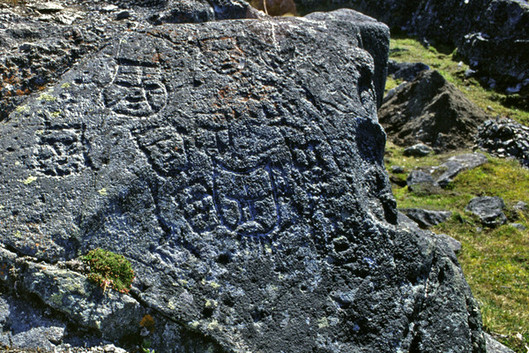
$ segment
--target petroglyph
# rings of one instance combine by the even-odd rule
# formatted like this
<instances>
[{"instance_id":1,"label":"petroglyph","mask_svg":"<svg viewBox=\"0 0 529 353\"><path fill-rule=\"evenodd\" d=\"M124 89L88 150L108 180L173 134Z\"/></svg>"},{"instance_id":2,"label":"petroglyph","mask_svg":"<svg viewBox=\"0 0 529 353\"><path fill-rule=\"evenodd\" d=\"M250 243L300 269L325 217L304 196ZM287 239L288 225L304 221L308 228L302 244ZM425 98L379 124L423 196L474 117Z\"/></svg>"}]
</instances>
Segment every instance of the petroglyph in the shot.
<instances>
[{"instance_id":1,"label":"petroglyph","mask_svg":"<svg viewBox=\"0 0 529 353\"><path fill-rule=\"evenodd\" d=\"M71 128L49 128L45 130L36 131L39 141L35 153L35 158L33 158L33 167L45 175L50 176L64 176L79 172L85 165L83 153L82 136L81 128L69 127Z\"/></svg>"},{"instance_id":2,"label":"petroglyph","mask_svg":"<svg viewBox=\"0 0 529 353\"><path fill-rule=\"evenodd\" d=\"M136 138L139 145L146 155L154 169L160 174L164 176L168 176L186 167L187 163L187 156L185 151L184 140L182 136L172 126L167 127L159 127L145 131L136 134Z\"/></svg>"},{"instance_id":3,"label":"petroglyph","mask_svg":"<svg viewBox=\"0 0 529 353\"><path fill-rule=\"evenodd\" d=\"M161 73L157 67L142 64L127 62L122 62L117 67L115 76L112 82L107 86L103 92L103 96L105 104L116 113L129 116L140 117L146 117L159 112L166 105L167 99L167 90L161 79Z\"/></svg>"},{"instance_id":4,"label":"petroglyph","mask_svg":"<svg viewBox=\"0 0 529 353\"><path fill-rule=\"evenodd\" d=\"M214 182L215 198L217 211L223 224L229 229L243 235L264 237L268 235L278 226L279 210L274 195L274 184L270 174L268 166L255 168L256 169L243 173L230 171L217 164Z\"/></svg>"}]
</instances>

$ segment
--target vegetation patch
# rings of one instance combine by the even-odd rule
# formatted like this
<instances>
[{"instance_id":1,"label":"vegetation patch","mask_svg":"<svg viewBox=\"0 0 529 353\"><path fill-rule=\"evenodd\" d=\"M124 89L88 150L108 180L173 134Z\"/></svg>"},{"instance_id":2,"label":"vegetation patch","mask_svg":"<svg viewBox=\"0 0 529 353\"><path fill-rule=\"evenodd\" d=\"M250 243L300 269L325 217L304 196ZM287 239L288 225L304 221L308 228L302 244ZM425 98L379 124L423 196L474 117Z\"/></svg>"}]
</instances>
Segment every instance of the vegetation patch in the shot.
<instances>
[{"instance_id":1,"label":"vegetation patch","mask_svg":"<svg viewBox=\"0 0 529 353\"><path fill-rule=\"evenodd\" d=\"M488 156L489 162L477 168L463 172L457 176L449 186L435 194L427 194L410 191L407 186L394 185L393 190L399 208L420 208L453 211L453 217L433 228L434 232L448 234L462 243L462 250L459 256L459 260L474 295L480 304L485 329L506 345L520 353L526 353L529 343L529 210L520 211L512 207L519 201L529 203L529 170L522 167L515 161L496 158ZM504 199L506 206L504 211L510 222L497 228L485 228L476 217L464 210L470 200L477 196L498 196ZM403 156L403 149L388 142L386 154L386 164L389 170L392 165L404 166L404 173L395 174L388 171L393 178L404 179L414 168L440 165L452 155L471 151L462 151L418 158ZM520 230L510 224L517 223L528 229Z\"/></svg>"},{"instance_id":2,"label":"vegetation patch","mask_svg":"<svg viewBox=\"0 0 529 353\"><path fill-rule=\"evenodd\" d=\"M105 291L109 287L121 293L126 293L130 290L134 276L134 272L131 263L123 256L104 249L97 248L89 252L80 258L88 267L88 272L87 276L89 280L95 283Z\"/></svg>"}]
</instances>

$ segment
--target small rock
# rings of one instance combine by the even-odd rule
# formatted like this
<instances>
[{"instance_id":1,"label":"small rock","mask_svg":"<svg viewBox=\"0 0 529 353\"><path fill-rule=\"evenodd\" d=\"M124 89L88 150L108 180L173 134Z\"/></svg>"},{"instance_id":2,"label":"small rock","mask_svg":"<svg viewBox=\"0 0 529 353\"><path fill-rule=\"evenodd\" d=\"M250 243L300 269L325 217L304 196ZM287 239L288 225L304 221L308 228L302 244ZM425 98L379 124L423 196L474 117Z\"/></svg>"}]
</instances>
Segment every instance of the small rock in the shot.
<instances>
[{"instance_id":1,"label":"small rock","mask_svg":"<svg viewBox=\"0 0 529 353\"><path fill-rule=\"evenodd\" d=\"M466 78L468 78L474 76L476 72L476 70L468 69L467 69L464 74Z\"/></svg>"},{"instance_id":2,"label":"small rock","mask_svg":"<svg viewBox=\"0 0 529 353\"><path fill-rule=\"evenodd\" d=\"M436 182L442 187L446 186L462 171L471 169L475 168L484 164L488 161L487 157L483 154L479 153L470 153L456 156L450 158L444 163L440 167L445 170L437 179Z\"/></svg>"},{"instance_id":3,"label":"small rock","mask_svg":"<svg viewBox=\"0 0 529 353\"><path fill-rule=\"evenodd\" d=\"M429 228L445 221L452 215L452 212L446 211L439 211L414 208L410 209L402 209L401 211L414 221L418 223L421 228Z\"/></svg>"},{"instance_id":4,"label":"small rock","mask_svg":"<svg viewBox=\"0 0 529 353\"><path fill-rule=\"evenodd\" d=\"M409 147L405 149L403 153L405 156L409 156L422 157L427 155L433 152L432 148L424 144L420 143Z\"/></svg>"},{"instance_id":5,"label":"small rock","mask_svg":"<svg viewBox=\"0 0 529 353\"><path fill-rule=\"evenodd\" d=\"M487 349L487 353L516 353L510 349L497 341L490 335L484 332L484 334L486 342Z\"/></svg>"},{"instance_id":6,"label":"small rock","mask_svg":"<svg viewBox=\"0 0 529 353\"><path fill-rule=\"evenodd\" d=\"M390 75L396 79L401 79L405 81L413 81L421 72L425 71L430 70L429 66L423 63L419 63L397 62L393 60L389 60L388 65L388 75Z\"/></svg>"},{"instance_id":7,"label":"small rock","mask_svg":"<svg viewBox=\"0 0 529 353\"><path fill-rule=\"evenodd\" d=\"M394 173L404 173L404 167L396 165L392 165L394 166L391 166L391 172Z\"/></svg>"},{"instance_id":8,"label":"small rock","mask_svg":"<svg viewBox=\"0 0 529 353\"><path fill-rule=\"evenodd\" d=\"M47 14L59 12L65 9L64 8L61 4L60 4L56 2L42 2L34 5L32 7L39 12L43 14Z\"/></svg>"},{"instance_id":9,"label":"small rock","mask_svg":"<svg viewBox=\"0 0 529 353\"><path fill-rule=\"evenodd\" d=\"M510 223L509 225L517 229L518 230L523 231L527 229L528 228L523 225L524 224L516 223Z\"/></svg>"},{"instance_id":10,"label":"small rock","mask_svg":"<svg viewBox=\"0 0 529 353\"><path fill-rule=\"evenodd\" d=\"M520 211L526 211L528 208L528 204L522 201L518 201L513 207L515 210Z\"/></svg>"},{"instance_id":11,"label":"small rock","mask_svg":"<svg viewBox=\"0 0 529 353\"><path fill-rule=\"evenodd\" d=\"M465 209L470 212L478 216L481 222L486 226L492 227L507 223L507 219L502 210L505 206L503 199L499 197L476 197L471 200Z\"/></svg>"},{"instance_id":12,"label":"small rock","mask_svg":"<svg viewBox=\"0 0 529 353\"><path fill-rule=\"evenodd\" d=\"M116 15L116 20L118 21L130 18L131 16L131 12L129 11L122 11L117 14Z\"/></svg>"}]
</instances>

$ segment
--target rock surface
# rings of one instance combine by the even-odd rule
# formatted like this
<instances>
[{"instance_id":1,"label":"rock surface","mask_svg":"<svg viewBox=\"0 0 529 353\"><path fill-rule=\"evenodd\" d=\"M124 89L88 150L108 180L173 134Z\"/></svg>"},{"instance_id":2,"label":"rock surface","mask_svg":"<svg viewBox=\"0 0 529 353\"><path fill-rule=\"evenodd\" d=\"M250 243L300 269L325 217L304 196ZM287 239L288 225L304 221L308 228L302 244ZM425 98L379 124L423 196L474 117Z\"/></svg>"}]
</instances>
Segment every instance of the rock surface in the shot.
<instances>
[{"instance_id":1,"label":"rock surface","mask_svg":"<svg viewBox=\"0 0 529 353\"><path fill-rule=\"evenodd\" d=\"M392 60L388 60L388 75L392 76L394 79L398 79L410 82L414 80L421 72L430 70L429 66L423 63L415 63L399 62Z\"/></svg>"},{"instance_id":2,"label":"rock surface","mask_svg":"<svg viewBox=\"0 0 529 353\"><path fill-rule=\"evenodd\" d=\"M452 45L458 48L458 55L462 56L482 76L492 76L502 89L512 92L519 91L527 97L529 90L529 29L529 3L524 0L413 0L407 1L387 0L296 0L297 8L302 13L346 7L354 9L373 17L387 24L393 29L416 35L430 42Z\"/></svg>"},{"instance_id":3,"label":"rock surface","mask_svg":"<svg viewBox=\"0 0 529 353\"><path fill-rule=\"evenodd\" d=\"M481 221L484 225L492 227L496 226L501 225L507 222L507 218L503 212L505 205L503 199L499 197L490 197L487 196L483 197L477 197L472 199L467 206L466 210L478 216Z\"/></svg>"},{"instance_id":4,"label":"rock surface","mask_svg":"<svg viewBox=\"0 0 529 353\"><path fill-rule=\"evenodd\" d=\"M414 145L409 147L405 149L404 149L403 153L405 156L409 156L422 157L426 156L433 152L432 148L424 144L416 144Z\"/></svg>"},{"instance_id":5,"label":"rock surface","mask_svg":"<svg viewBox=\"0 0 529 353\"><path fill-rule=\"evenodd\" d=\"M514 158L520 162L524 166L529 168L529 127L525 126L510 119L504 118L496 120L487 120L484 124L479 127L476 139L477 145L488 152L499 157L509 157Z\"/></svg>"},{"instance_id":6,"label":"rock surface","mask_svg":"<svg viewBox=\"0 0 529 353\"><path fill-rule=\"evenodd\" d=\"M487 352L490 353L514 353L514 351L503 345L493 338L490 334L486 333L485 334L487 348Z\"/></svg>"},{"instance_id":7,"label":"rock surface","mask_svg":"<svg viewBox=\"0 0 529 353\"><path fill-rule=\"evenodd\" d=\"M416 222L422 228L429 228L445 221L453 214L448 211L440 211L421 209L413 208L411 209L401 209L399 210Z\"/></svg>"},{"instance_id":8,"label":"rock surface","mask_svg":"<svg viewBox=\"0 0 529 353\"><path fill-rule=\"evenodd\" d=\"M27 96L46 89L47 85L55 82L83 56L101 49L111 39L126 31L152 24L210 21L231 18L258 18L260 13L241 0L187 0L183 1L167 0L138 1L126 0L114 1L90 0L62 0L54 3L28 0L15 7L0 4L0 121L6 118Z\"/></svg>"},{"instance_id":9,"label":"rock surface","mask_svg":"<svg viewBox=\"0 0 529 353\"><path fill-rule=\"evenodd\" d=\"M473 169L478 167L488 162L487 158L484 154L480 153L468 153L464 154L458 155L449 158L446 162L442 163L439 167L434 168L433 171L437 176L436 181L440 186L445 187L460 173L463 171Z\"/></svg>"},{"instance_id":10,"label":"rock surface","mask_svg":"<svg viewBox=\"0 0 529 353\"><path fill-rule=\"evenodd\" d=\"M379 119L393 143L404 146L410 146L421 142L430 146L436 151L441 152L473 146L473 139L478 130L478 126L487 119L486 113L472 103L452 84L448 82L436 71L424 71L413 81L403 85L392 95L385 99L379 111Z\"/></svg>"},{"instance_id":11,"label":"rock surface","mask_svg":"<svg viewBox=\"0 0 529 353\"><path fill-rule=\"evenodd\" d=\"M0 124L0 210L3 272L1 283L25 300L38 303L69 327L45 344L87 346L82 329L117 345L139 346L144 332L157 352L346 352L443 351L484 353L485 348L479 311L450 246L426 232L397 223L397 210L383 165L384 133L375 116L384 68L376 67L380 48L387 48L389 33L385 27L347 10L310 19L237 20L188 24L151 25L118 34L103 48L82 60L49 89L29 98ZM98 246L125 255L132 263L137 275L130 296L102 291L64 263ZM145 314L153 315L153 331L140 329Z\"/></svg>"}]
</instances>

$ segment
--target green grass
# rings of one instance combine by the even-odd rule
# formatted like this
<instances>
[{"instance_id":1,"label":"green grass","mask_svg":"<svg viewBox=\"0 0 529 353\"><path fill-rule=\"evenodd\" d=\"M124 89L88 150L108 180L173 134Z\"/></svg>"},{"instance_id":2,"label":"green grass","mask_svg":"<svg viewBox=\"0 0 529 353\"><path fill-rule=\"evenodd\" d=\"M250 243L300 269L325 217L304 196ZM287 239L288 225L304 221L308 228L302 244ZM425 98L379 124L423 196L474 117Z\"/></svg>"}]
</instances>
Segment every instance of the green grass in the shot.
<instances>
[{"instance_id":1,"label":"green grass","mask_svg":"<svg viewBox=\"0 0 529 353\"><path fill-rule=\"evenodd\" d=\"M517 352L526 353L525 345L529 346L529 231L521 231L507 224L494 229L483 227L475 217L464 210L469 201L475 196L501 196L506 204L505 212L511 222L516 222L524 225L529 229L529 212L521 213L513 210L512 206L519 201L529 202L529 170L522 168L517 161L500 159L488 156L489 162L478 168L464 172L457 176L449 188L440 190L438 194L428 195L412 192L406 187L394 186L393 191L398 203L399 208L413 207L453 211L453 217L446 222L435 227L433 231L450 235L462 243L463 249L459 257L461 265L474 294L480 304L485 328L489 332L499 335L498 338ZM392 175L403 179L415 167L435 166L440 164L455 153L429 156L424 158L406 157L402 154L403 148L387 143L386 166L399 165L405 167L405 173ZM458 151L462 153L471 151Z\"/></svg>"},{"instance_id":2,"label":"green grass","mask_svg":"<svg viewBox=\"0 0 529 353\"><path fill-rule=\"evenodd\" d=\"M445 48L437 49L433 47L425 48L419 41L410 38L396 37L391 39L390 46L390 58L399 62L423 62L439 72L450 82L459 87L466 95L470 100L494 117L498 115L508 117L529 126L529 112L511 107L506 103L507 95L482 87L475 78L465 78L464 72L470 67L463 63L460 63L457 56L457 52L451 48Z\"/></svg>"},{"instance_id":3,"label":"green grass","mask_svg":"<svg viewBox=\"0 0 529 353\"><path fill-rule=\"evenodd\" d=\"M529 211L520 212L513 209L513 205L520 200L529 203L529 170L521 167L517 161L495 158L487 155L489 161L482 166L459 174L446 189L441 189L438 194L413 193L406 187L393 186L393 190L399 208L422 208L453 211L453 215L449 220L433 228L434 232L448 234L463 243L459 260L473 293L480 304L485 330L492 334L500 341L518 353L529 353ZM511 118L529 126L529 111L514 109L505 104L506 96L483 87L473 78L465 78L464 73L468 66L459 62L456 52L451 48L426 48L414 39L399 37L392 39L390 58L403 62L422 62L437 70L450 82L454 84L472 101L494 117L498 115ZM498 196L504 199L506 206L504 211L510 222L523 224L528 229L521 231L508 224L493 229L482 226L476 217L465 211L465 207L472 198L478 196ZM399 165L405 167L405 173L391 175L403 181L413 168L439 165L452 155L471 151L458 151L446 154L429 156L420 158L403 156L403 149L388 142L385 156L386 166ZM396 86L401 82L388 77L386 91Z\"/></svg>"}]
</instances>

